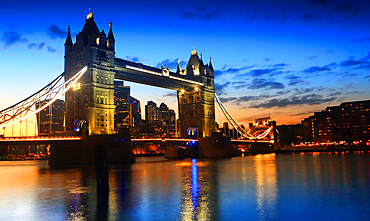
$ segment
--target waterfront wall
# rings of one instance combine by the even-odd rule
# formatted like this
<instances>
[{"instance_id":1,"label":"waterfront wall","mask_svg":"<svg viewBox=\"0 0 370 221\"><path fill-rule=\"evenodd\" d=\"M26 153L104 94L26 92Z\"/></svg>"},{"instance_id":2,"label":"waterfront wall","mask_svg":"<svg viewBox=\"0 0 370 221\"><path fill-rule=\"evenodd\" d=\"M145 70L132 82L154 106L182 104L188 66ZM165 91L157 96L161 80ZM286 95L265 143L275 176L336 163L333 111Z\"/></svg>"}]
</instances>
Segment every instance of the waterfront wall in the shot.
<instances>
[{"instance_id":1,"label":"waterfront wall","mask_svg":"<svg viewBox=\"0 0 370 221\"><path fill-rule=\"evenodd\" d=\"M131 149L131 144L130 135L120 134L116 134L112 135L105 135L83 136L81 141L78 141L66 143L60 142L52 145L50 149L50 154L49 165L71 165L94 164L94 148L98 145L102 145L106 148L108 164L129 164L135 162L135 156Z\"/></svg>"}]
</instances>

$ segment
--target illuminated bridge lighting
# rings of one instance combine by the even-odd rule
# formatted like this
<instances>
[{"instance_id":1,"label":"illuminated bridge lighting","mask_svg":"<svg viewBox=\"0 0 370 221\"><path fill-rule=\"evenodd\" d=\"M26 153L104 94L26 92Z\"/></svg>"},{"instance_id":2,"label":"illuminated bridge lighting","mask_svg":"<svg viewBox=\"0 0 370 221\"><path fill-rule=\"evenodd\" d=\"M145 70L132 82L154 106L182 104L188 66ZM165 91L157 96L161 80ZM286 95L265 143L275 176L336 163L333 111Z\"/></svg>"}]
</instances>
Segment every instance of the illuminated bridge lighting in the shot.
<instances>
[{"instance_id":1,"label":"illuminated bridge lighting","mask_svg":"<svg viewBox=\"0 0 370 221\"><path fill-rule=\"evenodd\" d=\"M64 95L70 88L74 86L77 82L87 70L88 66L86 66L82 69L75 75L63 84L57 87L46 90L47 92L35 100L32 96L38 96L39 93L43 93L43 89L30 97L21 102L20 103L26 103L18 107L17 106L19 103L17 104L9 108L5 109L0 112L0 119L4 119L1 126L4 128L22 121L38 113L53 103L58 99L58 95ZM34 111L30 110L32 105L33 105L43 97L45 98L54 94L54 97L41 107ZM6 113L13 110L19 112L16 116L11 116ZM16 120L9 122L13 118L17 117L18 115L20 118ZM30 100L31 106L25 101ZM6 117L11 117L7 120ZM64 88L61 92L59 91ZM24 116L21 115L23 112ZM60 78L63 74L59 76ZM8 122L10 123L4 123Z\"/></svg>"},{"instance_id":2,"label":"illuminated bridge lighting","mask_svg":"<svg viewBox=\"0 0 370 221\"><path fill-rule=\"evenodd\" d=\"M130 140L138 142L139 141L160 141L164 142L169 141L176 141L193 142L198 142L198 140L196 139L182 139L168 138L162 139L164 138L135 138Z\"/></svg>"},{"instance_id":3,"label":"illuminated bridge lighting","mask_svg":"<svg viewBox=\"0 0 370 221\"><path fill-rule=\"evenodd\" d=\"M235 142L237 143L239 142L244 143L254 143L257 141L255 140L245 140L235 139L231 139L231 142ZM267 143L272 143L273 145L274 141L274 140L267 141L259 140L256 142Z\"/></svg>"},{"instance_id":4,"label":"illuminated bridge lighting","mask_svg":"<svg viewBox=\"0 0 370 221\"><path fill-rule=\"evenodd\" d=\"M196 84L202 86L205 84L198 82L190 80L183 79L178 77L173 76L169 76L169 78L170 78L182 81L187 82L194 84Z\"/></svg>"},{"instance_id":5,"label":"illuminated bridge lighting","mask_svg":"<svg viewBox=\"0 0 370 221\"><path fill-rule=\"evenodd\" d=\"M163 76L163 74L161 73L148 70L144 69L131 66L126 66L126 68L133 70L134 70L147 73L152 74L159 76ZM169 78L177 80L186 82L202 86L205 84L198 82L194 81L180 78L178 77L172 76L168 76Z\"/></svg>"},{"instance_id":6,"label":"illuminated bridge lighting","mask_svg":"<svg viewBox=\"0 0 370 221\"><path fill-rule=\"evenodd\" d=\"M130 66L126 66L126 68L142 72L144 72L160 76L162 76L162 74L157 72L152 71L140 68Z\"/></svg>"},{"instance_id":7,"label":"illuminated bridge lighting","mask_svg":"<svg viewBox=\"0 0 370 221\"><path fill-rule=\"evenodd\" d=\"M19 141L60 141L77 140L81 140L81 137L5 137L7 138L2 138L1 137L0 142Z\"/></svg>"}]
</instances>

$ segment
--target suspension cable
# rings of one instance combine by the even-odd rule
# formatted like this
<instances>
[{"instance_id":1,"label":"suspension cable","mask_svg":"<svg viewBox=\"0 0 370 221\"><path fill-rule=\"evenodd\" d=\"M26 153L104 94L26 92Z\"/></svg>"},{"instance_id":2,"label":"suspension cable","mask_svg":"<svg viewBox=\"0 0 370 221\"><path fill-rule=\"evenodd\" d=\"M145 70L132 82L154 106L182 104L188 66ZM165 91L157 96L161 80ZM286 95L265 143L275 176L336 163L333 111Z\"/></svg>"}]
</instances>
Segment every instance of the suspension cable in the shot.
<instances>
[{"instance_id":1,"label":"suspension cable","mask_svg":"<svg viewBox=\"0 0 370 221\"><path fill-rule=\"evenodd\" d=\"M59 81L61 80L64 75L64 72L60 75L53 81L34 94L12 106L0 111L0 125L4 128L19 122L38 113L56 101L59 95L64 95L82 76L87 70L88 66L86 66L67 81L60 85L58 85ZM55 96L46 103L46 104L33 111L30 109L37 103L50 96L51 99L51 95ZM14 119L19 118L16 120ZM10 113L13 112L13 114Z\"/></svg>"},{"instance_id":2,"label":"suspension cable","mask_svg":"<svg viewBox=\"0 0 370 221\"><path fill-rule=\"evenodd\" d=\"M221 110L225 116L228 121L235 130L244 137L250 139L262 139L266 137L270 132L272 129L272 127L270 127L265 131L261 134L257 136L254 136L249 133L246 131L238 124L227 110L220 100L216 94L215 93L215 97L218 104Z\"/></svg>"}]
</instances>

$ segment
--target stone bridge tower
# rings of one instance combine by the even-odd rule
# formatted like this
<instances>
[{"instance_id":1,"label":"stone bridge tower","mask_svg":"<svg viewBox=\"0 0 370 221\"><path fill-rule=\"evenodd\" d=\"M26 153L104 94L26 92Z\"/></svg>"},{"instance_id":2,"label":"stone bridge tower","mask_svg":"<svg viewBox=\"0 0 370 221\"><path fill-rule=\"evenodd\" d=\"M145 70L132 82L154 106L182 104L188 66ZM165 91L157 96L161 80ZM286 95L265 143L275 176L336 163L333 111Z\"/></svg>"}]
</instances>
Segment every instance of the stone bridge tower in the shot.
<instances>
[{"instance_id":1,"label":"stone bridge tower","mask_svg":"<svg viewBox=\"0 0 370 221\"><path fill-rule=\"evenodd\" d=\"M69 27L68 34L65 44L65 80L67 80L88 64L88 70L74 87L66 93L65 97L66 103L65 114L65 125L66 131L72 131L82 134L111 134L114 130L114 86L115 68L114 64L115 54L115 41L112 30L112 24L110 24L110 29L107 37L104 31L99 31L94 20L93 14L89 11L84 27L77 35L75 45L72 41Z\"/></svg>"},{"instance_id":2,"label":"stone bridge tower","mask_svg":"<svg viewBox=\"0 0 370 221\"><path fill-rule=\"evenodd\" d=\"M214 72L211 60L208 65L204 65L202 57L199 59L197 52L194 48L185 70L182 70L178 63L177 73L183 78L203 83L203 86L192 88L185 88L177 92L179 117L178 126L181 138L197 137L200 138L211 137L211 133L215 131L215 113L214 96L215 92L214 85Z\"/></svg>"}]
</instances>

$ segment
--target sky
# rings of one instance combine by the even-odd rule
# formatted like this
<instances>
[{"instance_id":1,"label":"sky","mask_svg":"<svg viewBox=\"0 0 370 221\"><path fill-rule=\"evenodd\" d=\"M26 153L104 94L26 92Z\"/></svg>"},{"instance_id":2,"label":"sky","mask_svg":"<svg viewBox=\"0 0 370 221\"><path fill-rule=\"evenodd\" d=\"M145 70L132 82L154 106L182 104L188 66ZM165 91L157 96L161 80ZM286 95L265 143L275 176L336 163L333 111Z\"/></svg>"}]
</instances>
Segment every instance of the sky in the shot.
<instances>
[{"instance_id":1,"label":"sky","mask_svg":"<svg viewBox=\"0 0 370 221\"><path fill-rule=\"evenodd\" d=\"M90 7L99 30L108 33L110 20L116 42L116 57L156 67L167 65L172 71L176 71L178 58L184 70L194 45L198 53L203 55L204 62L208 64L210 56L215 70L215 83L216 93L232 116L238 123L246 125L256 117L270 116L279 124L296 124L329 106L336 106L343 102L365 100L369 100L370 66L370 1L325 0L275 1L271 0L249 1L180 1L110 1L106 3L99 1L67 1L3 1L0 13L0 110L6 108L29 96L43 87L64 71L64 45L69 25L71 29L73 43L77 33L81 31ZM159 105L162 101L177 112L177 99L174 91L128 82L124 84L131 87L131 95L141 101L143 118L145 102L152 100ZM216 122L221 123L226 121L216 105Z\"/></svg>"}]
</instances>

